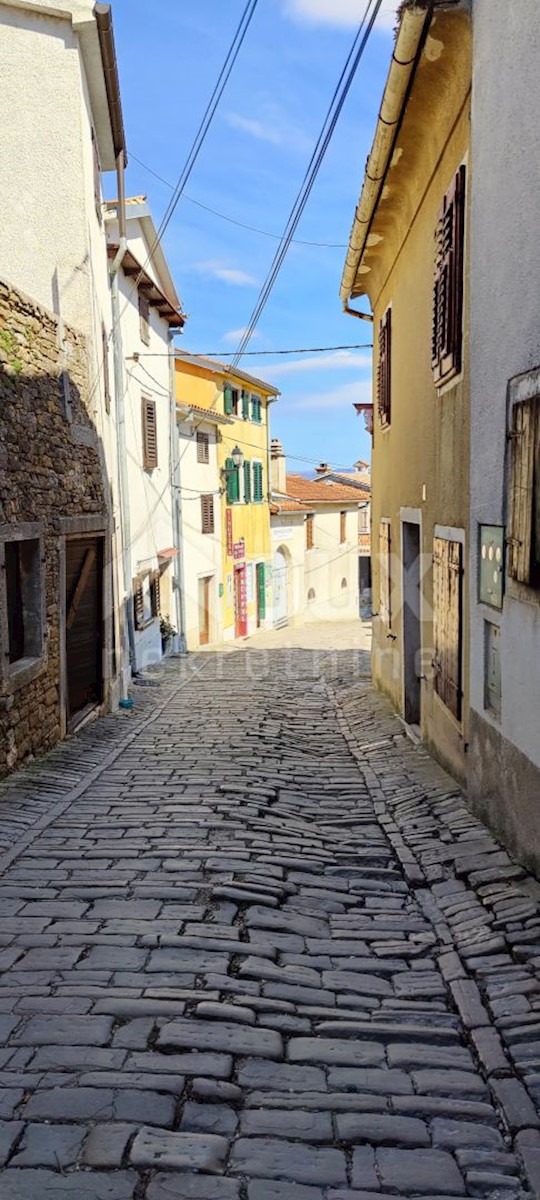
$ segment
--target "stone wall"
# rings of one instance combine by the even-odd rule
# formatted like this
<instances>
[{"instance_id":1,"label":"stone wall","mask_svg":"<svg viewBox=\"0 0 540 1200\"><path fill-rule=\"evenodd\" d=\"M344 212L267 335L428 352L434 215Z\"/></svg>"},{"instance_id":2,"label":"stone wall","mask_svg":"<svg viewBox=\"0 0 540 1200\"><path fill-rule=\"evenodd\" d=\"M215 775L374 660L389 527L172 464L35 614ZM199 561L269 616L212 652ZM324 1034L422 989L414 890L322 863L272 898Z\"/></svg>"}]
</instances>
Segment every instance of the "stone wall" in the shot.
<instances>
[{"instance_id":1,"label":"stone wall","mask_svg":"<svg viewBox=\"0 0 540 1200\"><path fill-rule=\"evenodd\" d=\"M65 727L61 707L61 622L60 618L62 518L102 515L107 523L107 508L99 440L89 413L90 403L86 339L9 286L0 281L0 531L5 539L7 525L15 538L20 523L39 523L43 552L44 627L45 638L43 660L27 682L7 677L3 671L0 687L0 775L51 747L62 735ZM8 656L6 644L0 646L4 665ZM5 587L0 589L0 603L5 606Z\"/></svg>"}]
</instances>

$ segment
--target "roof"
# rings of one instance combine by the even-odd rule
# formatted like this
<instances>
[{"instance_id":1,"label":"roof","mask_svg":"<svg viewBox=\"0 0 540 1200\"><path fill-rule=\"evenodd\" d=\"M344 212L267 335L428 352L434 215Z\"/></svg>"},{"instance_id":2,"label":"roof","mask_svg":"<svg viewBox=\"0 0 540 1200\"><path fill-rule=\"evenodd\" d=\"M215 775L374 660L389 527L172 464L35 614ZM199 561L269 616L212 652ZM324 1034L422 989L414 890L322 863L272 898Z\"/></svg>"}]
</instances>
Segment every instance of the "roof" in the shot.
<instances>
[{"instance_id":1,"label":"roof","mask_svg":"<svg viewBox=\"0 0 540 1200\"><path fill-rule=\"evenodd\" d=\"M138 278L138 288L146 293L149 304L157 310L161 318L168 322L170 329L182 329L185 323L186 314L182 312L177 296L178 306L170 300L142 266L128 247L122 262L122 271L127 278ZM107 252L110 259L114 259L119 249L118 243L109 242L107 246Z\"/></svg>"},{"instance_id":2,"label":"roof","mask_svg":"<svg viewBox=\"0 0 540 1200\"><path fill-rule=\"evenodd\" d=\"M177 400L176 404L177 410L184 410L187 412L193 412L204 415L208 422L212 424L230 425L234 424L233 419L220 413L214 409L208 408L186 401L181 401Z\"/></svg>"},{"instance_id":3,"label":"roof","mask_svg":"<svg viewBox=\"0 0 540 1200\"><path fill-rule=\"evenodd\" d=\"M159 236L145 195L125 198L125 214L127 225L128 246L130 238L130 222L139 222L147 248L147 260L144 266L150 266L157 278L158 284L177 313L182 312L182 306L163 249L162 242ZM111 227L111 240L115 240L119 235L118 224L118 200L109 200L102 205L106 221ZM185 322L188 314L183 314Z\"/></svg>"},{"instance_id":4,"label":"roof","mask_svg":"<svg viewBox=\"0 0 540 1200\"><path fill-rule=\"evenodd\" d=\"M270 508L271 515L277 515L283 512L302 514L313 511L313 506L303 502L274 496Z\"/></svg>"},{"instance_id":5,"label":"roof","mask_svg":"<svg viewBox=\"0 0 540 1200\"><path fill-rule=\"evenodd\" d=\"M236 367L232 370L231 365L216 359L209 359L197 354L190 354L183 350L176 353L176 361L201 368L211 373L233 381L237 379L262 390L268 394L276 397L280 395L279 390L272 385Z\"/></svg>"},{"instance_id":6,"label":"roof","mask_svg":"<svg viewBox=\"0 0 540 1200\"><path fill-rule=\"evenodd\" d=\"M344 472L330 471L318 476L318 479L326 483L331 482L336 482L363 492L368 496L371 492L371 487L368 478L364 476L363 478L359 475L348 474Z\"/></svg>"},{"instance_id":7,"label":"roof","mask_svg":"<svg viewBox=\"0 0 540 1200\"><path fill-rule=\"evenodd\" d=\"M286 498L292 499L314 505L338 503L357 505L361 503L357 488L348 486L338 483L307 479L302 476L293 474L287 474L286 481Z\"/></svg>"}]
</instances>

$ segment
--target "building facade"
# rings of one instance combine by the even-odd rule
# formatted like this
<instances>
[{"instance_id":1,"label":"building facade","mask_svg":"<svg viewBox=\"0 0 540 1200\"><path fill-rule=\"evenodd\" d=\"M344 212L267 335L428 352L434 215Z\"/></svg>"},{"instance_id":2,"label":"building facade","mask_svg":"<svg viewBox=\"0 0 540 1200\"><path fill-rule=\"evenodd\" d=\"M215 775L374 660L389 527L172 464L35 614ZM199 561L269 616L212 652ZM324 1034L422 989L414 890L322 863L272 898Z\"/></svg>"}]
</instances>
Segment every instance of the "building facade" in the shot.
<instances>
[{"instance_id":1,"label":"building facade","mask_svg":"<svg viewBox=\"0 0 540 1200\"><path fill-rule=\"evenodd\" d=\"M470 204L470 136L471 28L466 5L402 5L397 40L360 200L355 215L341 287L343 306L350 310L352 298L368 296L373 314L375 347L372 481L373 581L373 677L409 725L417 728L430 750L462 780L466 779L469 732L468 640L469 556L469 381L468 216Z\"/></svg>"},{"instance_id":2,"label":"building facade","mask_svg":"<svg viewBox=\"0 0 540 1200\"><path fill-rule=\"evenodd\" d=\"M269 468L270 455L269 432L269 408L279 394L272 386L237 369L233 371L225 364L177 353L175 362L177 403L229 418L218 430L217 456L221 493L220 507L222 560L218 599L221 603L221 631L224 642L242 638L271 625L272 618ZM197 587L186 565L186 590Z\"/></svg>"},{"instance_id":3,"label":"building facade","mask_svg":"<svg viewBox=\"0 0 540 1200\"><path fill-rule=\"evenodd\" d=\"M540 870L540 749L539 726L540 700L540 490L540 324L538 310L540 161L538 123L538 64L540 53L540 12L534 0L525 0L517 7L473 0L472 158L474 178L471 224L471 649L471 695L469 792L475 808L529 867Z\"/></svg>"}]
</instances>

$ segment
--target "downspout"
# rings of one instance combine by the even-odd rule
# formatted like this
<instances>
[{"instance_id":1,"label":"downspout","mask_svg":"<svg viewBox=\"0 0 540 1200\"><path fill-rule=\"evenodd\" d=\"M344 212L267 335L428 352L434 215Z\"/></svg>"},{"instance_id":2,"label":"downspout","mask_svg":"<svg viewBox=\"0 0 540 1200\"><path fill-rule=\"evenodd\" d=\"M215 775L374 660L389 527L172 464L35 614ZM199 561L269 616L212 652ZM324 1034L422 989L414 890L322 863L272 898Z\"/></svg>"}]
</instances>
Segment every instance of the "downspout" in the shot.
<instances>
[{"instance_id":1,"label":"downspout","mask_svg":"<svg viewBox=\"0 0 540 1200\"><path fill-rule=\"evenodd\" d=\"M269 412L268 411L271 404L276 402L279 397L277 395L272 397L267 397L267 495L268 503L271 503L272 496L271 473L271 445Z\"/></svg>"},{"instance_id":2,"label":"downspout","mask_svg":"<svg viewBox=\"0 0 540 1200\"><path fill-rule=\"evenodd\" d=\"M173 334L170 330L169 335L170 408L171 473L171 483L173 514L173 528L174 548L178 551L174 561L173 589L175 593L176 619L179 638L179 651L181 655L187 654L185 608L185 577L184 548L182 534L182 502L179 442L176 407L176 392L175 357L173 343Z\"/></svg>"},{"instance_id":3,"label":"downspout","mask_svg":"<svg viewBox=\"0 0 540 1200\"><path fill-rule=\"evenodd\" d=\"M132 672L136 672L135 628L131 599L132 580L131 559L131 535L127 457L123 358L120 323L120 305L119 272L127 250L124 167L124 151L120 150L117 157L119 248L110 266L110 277L112 312L112 337L116 407L117 457L121 524L124 627L128 635L128 662L123 661L122 686L123 699L127 698L127 666ZM124 638L123 656L125 661L126 651Z\"/></svg>"}]
</instances>

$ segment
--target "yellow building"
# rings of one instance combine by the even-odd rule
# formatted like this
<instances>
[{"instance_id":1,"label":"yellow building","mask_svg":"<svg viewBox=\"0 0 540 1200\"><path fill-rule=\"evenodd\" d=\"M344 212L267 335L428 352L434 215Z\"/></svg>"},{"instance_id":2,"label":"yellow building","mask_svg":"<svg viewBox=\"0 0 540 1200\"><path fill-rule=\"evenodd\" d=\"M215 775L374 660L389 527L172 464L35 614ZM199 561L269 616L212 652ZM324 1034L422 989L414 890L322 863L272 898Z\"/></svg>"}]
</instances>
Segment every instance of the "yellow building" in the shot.
<instances>
[{"instance_id":1,"label":"yellow building","mask_svg":"<svg viewBox=\"0 0 540 1200\"><path fill-rule=\"evenodd\" d=\"M469 442L470 407L469 362L468 231L470 188L471 21L465 7L442 3L434 7L420 0L401 5L399 30L359 203L355 212L340 294L346 311L357 297L368 296L374 320L374 386L372 492L373 571L373 679L438 758L462 780L466 777L469 704L468 679Z\"/></svg>"},{"instance_id":2,"label":"yellow building","mask_svg":"<svg viewBox=\"0 0 540 1200\"><path fill-rule=\"evenodd\" d=\"M269 463L270 459L269 408L279 395L277 389L257 378L220 362L178 353L175 358L176 400L182 411L192 404L194 412L205 411L222 417L217 436L217 456L219 503L215 504L217 534L218 510L221 527L221 578L217 584L215 635L211 640L228 640L244 637L272 624L270 508L269 503ZM208 613L200 613L199 626L206 630L213 617ZM186 590L190 588L189 563L184 563ZM201 593L201 604L209 603Z\"/></svg>"}]
</instances>

